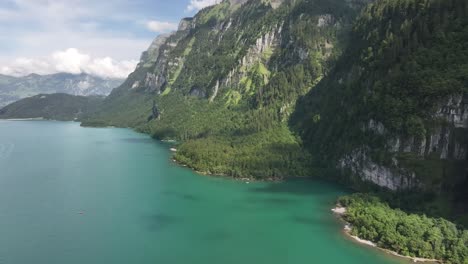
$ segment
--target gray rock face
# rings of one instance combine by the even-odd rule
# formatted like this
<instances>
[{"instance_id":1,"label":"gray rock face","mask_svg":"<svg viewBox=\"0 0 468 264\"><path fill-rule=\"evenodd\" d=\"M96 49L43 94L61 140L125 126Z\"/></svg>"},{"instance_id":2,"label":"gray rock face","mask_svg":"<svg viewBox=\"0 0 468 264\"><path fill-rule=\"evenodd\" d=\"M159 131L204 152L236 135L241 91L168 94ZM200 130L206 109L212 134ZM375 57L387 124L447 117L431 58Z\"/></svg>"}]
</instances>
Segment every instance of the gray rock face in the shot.
<instances>
[{"instance_id":1,"label":"gray rock face","mask_svg":"<svg viewBox=\"0 0 468 264\"><path fill-rule=\"evenodd\" d=\"M317 26L319 27L323 27L333 25L335 22L335 20L332 15L328 14L324 15L320 15L318 18Z\"/></svg>"},{"instance_id":2,"label":"gray rock face","mask_svg":"<svg viewBox=\"0 0 468 264\"><path fill-rule=\"evenodd\" d=\"M159 93L161 92L160 89L166 81L165 77L161 75L152 73L147 73L147 75L145 79L145 84L144 84L147 90L150 91Z\"/></svg>"},{"instance_id":3,"label":"gray rock face","mask_svg":"<svg viewBox=\"0 0 468 264\"><path fill-rule=\"evenodd\" d=\"M153 42L147 51L144 52L142 56L142 60L133 74L137 78L141 79L140 76L144 76L144 80L134 80L130 88L134 90L142 90L147 92L159 94L164 91L168 82L168 67L174 66L175 64L179 63L178 58L174 58L170 59L170 53L177 45L179 40L188 34L193 22L190 18L187 18L182 20L180 27L185 30L178 31L170 34L158 36Z\"/></svg>"},{"instance_id":4,"label":"gray rock face","mask_svg":"<svg viewBox=\"0 0 468 264\"><path fill-rule=\"evenodd\" d=\"M286 1L284 0L270 0L270 4L274 10L275 9L277 8L284 2Z\"/></svg>"},{"instance_id":5,"label":"gray rock face","mask_svg":"<svg viewBox=\"0 0 468 264\"><path fill-rule=\"evenodd\" d=\"M216 83L216 84L213 90L213 93L209 100L211 102L213 102L217 95L219 90L220 84L219 79Z\"/></svg>"},{"instance_id":6,"label":"gray rock face","mask_svg":"<svg viewBox=\"0 0 468 264\"><path fill-rule=\"evenodd\" d=\"M232 69L229 73L221 82L221 87L230 87L239 84L241 79L247 75L244 69L248 69L258 62L267 63L268 59L266 61L263 55L266 52L273 52L279 45L282 30L282 26L278 25L271 31L265 34L257 39L255 45L251 46L248 51L246 55L241 59L234 69Z\"/></svg>"},{"instance_id":7,"label":"gray rock face","mask_svg":"<svg viewBox=\"0 0 468 264\"><path fill-rule=\"evenodd\" d=\"M423 138L407 137L401 136L391 137L387 140L386 149L391 155L395 155L399 153L413 153L417 155L422 159L436 155L442 160L448 160L461 161L468 160L468 94L459 94L451 96L445 100L440 102L438 109L433 116L438 122L431 127ZM364 148L355 151L340 160L338 167L344 169L349 169L355 174L360 176L363 180L370 181L380 186L394 190L401 189L408 189L420 186L416 181L414 173L400 168L395 158L392 166L385 166L377 164L370 159L367 154L368 149ZM371 119L363 128L363 130L372 132L380 136L388 136L387 131L382 123Z\"/></svg>"},{"instance_id":8,"label":"gray rock face","mask_svg":"<svg viewBox=\"0 0 468 264\"><path fill-rule=\"evenodd\" d=\"M282 3L286 1L287 0L268 0L263 2L269 2L270 5L275 9L279 7ZM240 5L252 0L229 0L231 6Z\"/></svg>"},{"instance_id":9,"label":"gray rock face","mask_svg":"<svg viewBox=\"0 0 468 264\"><path fill-rule=\"evenodd\" d=\"M441 120L427 132L425 137L421 139L417 139L413 137L408 138L400 137L392 139L387 143L387 147L393 152L412 152L417 154L423 158L434 153L438 154L440 159L448 159L463 160L467 159L468 148L466 138L463 134L468 135L468 95L458 95L453 95L441 103L438 109L434 115L435 120Z\"/></svg>"},{"instance_id":10,"label":"gray rock face","mask_svg":"<svg viewBox=\"0 0 468 264\"><path fill-rule=\"evenodd\" d=\"M370 3L377 1L375 0L345 0L345 1L351 8L355 8L356 9L361 8L366 5Z\"/></svg>"},{"instance_id":11,"label":"gray rock face","mask_svg":"<svg viewBox=\"0 0 468 264\"><path fill-rule=\"evenodd\" d=\"M342 169L348 169L354 174L360 176L362 180L371 182L381 187L387 188L391 190L411 189L419 186L418 182L417 182L415 173L398 167L399 166L395 158L391 167L380 165L376 163L366 154L368 150L364 148L362 149L357 149L339 161L338 167Z\"/></svg>"},{"instance_id":12,"label":"gray rock face","mask_svg":"<svg viewBox=\"0 0 468 264\"><path fill-rule=\"evenodd\" d=\"M201 89L198 87L195 86L191 88L189 94L191 96L193 96L201 98L205 98L206 96L206 92Z\"/></svg>"},{"instance_id":13,"label":"gray rock face","mask_svg":"<svg viewBox=\"0 0 468 264\"><path fill-rule=\"evenodd\" d=\"M250 0L229 0L231 5L237 5L246 3L246 2Z\"/></svg>"},{"instance_id":14,"label":"gray rock face","mask_svg":"<svg viewBox=\"0 0 468 264\"><path fill-rule=\"evenodd\" d=\"M379 135L383 135L386 131L385 127L384 126L381 122L376 121L372 119L368 122L367 126L364 127L364 130L372 131L377 134Z\"/></svg>"},{"instance_id":15,"label":"gray rock face","mask_svg":"<svg viewBox=\"0 0 468 264\"><path fill-rule=\"evenodd\" d=\"M443 119L457 128L468 128L468 94L456 94L458 95L453 95L448 98L446 102L441 104L438 110L435 115L435 116Z\"/></svg>"},{"instance_id":16,"label":"gray rock face","mask_svg":"<svg viewBox=\"0 0 468 264\"><path fill-rule=\"evenodd\" d=\"M178 31L184 31L192 29L194 26L194 19L192 18L183 18L180 22L178 27Z\"/></svg>"},{"instance_id":17,"label":"gray rock face","mask_svg":"<svg viewBox=\"0 0 468 264\"><path fill-rule=\"evenodd\" d=\"M141 56L140 63L138 67L151 67L151 65L157 61L159 54L160 49L162 45L166 42L170 34L162 34L155 38L151 44L147 51L143 52Z\"/></svg>"}]
</instances>

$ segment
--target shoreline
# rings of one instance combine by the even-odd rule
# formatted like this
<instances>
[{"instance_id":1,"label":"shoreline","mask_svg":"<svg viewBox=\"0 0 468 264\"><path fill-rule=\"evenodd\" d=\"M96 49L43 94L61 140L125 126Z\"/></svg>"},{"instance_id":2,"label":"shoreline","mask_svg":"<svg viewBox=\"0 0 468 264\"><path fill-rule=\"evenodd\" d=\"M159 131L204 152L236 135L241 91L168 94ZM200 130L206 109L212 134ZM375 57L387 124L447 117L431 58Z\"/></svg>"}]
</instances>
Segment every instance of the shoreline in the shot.
<instances>
[{"instance_id":1,"label":"shoreline","mask_svg":"<svg viewBox=\"0 0 468 264\"><path fill-rule=\"evenodd\" d=\"M0 119L0 120L9 121L38 121L47 120L42 117L37 117L39 118L20 118L4 119Z\"/></svg>"},{"instance_id":2,"label":"shoreline","mask_svg":"<svg viewBox=\"0 0 468 264\"><path fill-rule=\"evenodd\" d=\"M224 174L214 174L210 172L205 172L199 171L185 163L181 162L175 158L174 154L176 154L178 150L175 146L169 147L169 149L171 153L170 160L175 164L181 167L187 168L198 174L202 176L216 177L225 178L237 181L241 181L248 184L252 182L281 182L285 180L285 178L280 178L268 177L263 179L248 177L234 177ZM173 140L158 140L164 143L176 143L179 141Z\"/></svg>"},{"instance_id":3,"label":"shoreline","mask_svg":"<svg viewBox=\"0 0 468 264\"><path fill-rule=\"evenodd\" d=\"M385 252L385 253L396 257L405 259L410 260L415 263L419 262L432 263L442 263L444 262L439 260L433 259L429 259L402 255L394 251L380 247L375 243L371 241L360 238L351 234L351 230L352 228L350 224L345 221L343 217L346 213L346 208L338 205L330 210L339 217L339 219L345 222L343 230L344 235L350 238L355 242L359 244L371 247L379 250Z\"/></svg>"},{"instance_id":4,"label":"shoreline","mask_svg":"<svg viewBox=\"0 0 468 264\"><path fill-rule=\"evenodd\" d=\"M198 174L202 176L211 177L216 177L229 179L243 182L247 184L254 182L281 182L285 180L285 178L278 178L268 177L263 179L248 177L234 177L223 174L214 174L210 172L203 172L199 171L192 167L184 163L179 161L175 158L173 154L174 154L178 151L173 151L172 149L168 149L170 150L172 155L171 154L170 160L175 164L178 166L182 167L187 168Z\"/></svg>"},{"instance_id":5,"label":"shoreline","mask_svg":"<svg viewBox=\"0 0 468 264\"><path fill-rule=\"evenodd\" d=\"M344 220L344 216L346 213L346 207L342 207L336 204L336 207L331 209L331 210L339 219L345 223L342 231L346 237L351 238L356 243L377 249L391 256L413 261L411 262L439 263L443 263L443 261L432 259L421 258L402 255L394 251L377 246L377 244L371 241L360 238L351 234L352 226ZM234 177L223 174L214 174L210 172L201 172L186 164L175 159L174 154L179 150L174 147L170 147L169 150L171 153L170 160L178 166L187 168L196 173L202 176L224 178L248 184L252 182L281 182L289 178L279 178L269 177L258 179L260 178L242 177ZM24 118L4 119L0 119L0 121L45 121L49 120L42 117L37 118ZM172 144L179 142L174 140L159 140L160 142ZM114 126L105 126L104 128L119 128ZM302 177L290 177L293 178L304 178ZM91 126L89 127L99 128L95 126ZM134 128L129 128L136 132Z\"/></svg>"}]
</instances>

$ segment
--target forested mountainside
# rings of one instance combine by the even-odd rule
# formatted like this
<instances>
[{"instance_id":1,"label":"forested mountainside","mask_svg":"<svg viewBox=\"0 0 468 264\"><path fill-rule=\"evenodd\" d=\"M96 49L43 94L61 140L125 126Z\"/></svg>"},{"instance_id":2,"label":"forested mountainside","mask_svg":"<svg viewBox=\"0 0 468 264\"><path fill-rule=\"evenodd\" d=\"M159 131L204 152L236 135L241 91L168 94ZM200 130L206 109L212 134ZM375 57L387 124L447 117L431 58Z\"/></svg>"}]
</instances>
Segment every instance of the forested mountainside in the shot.
<instances>
[{"instance_id":1,"label":"forested mountainside","mask_svg":"<svg viewBox=\"0 0 468 264\"><path fill-rule=\"evenodd\" d=\"M91 112L95 112L97 107L104 100L104 96L91 96L87 97L81 96L76 96L60 93L55 94L41 94L31 97L23 99L6 106L0 110L0 119L11 119L34 118L40 118L64 121L70 121L78 119Z\"/></svg>"},{"instance_id":2,"label":"forested mountainside","mask_svg":"<svg viewBox=\"0 0 468 264\"><path fill-rule=\"evenodd\" d=\"M32 74L22 77L15 77L3 75L0 75L0 107L4 106L13 102L24 98L41 94L64 93L83 96L98 95L108 95L115 88L122 84L124 80L114 79L105 79L87 74L80 74L58 73L57 74L45 75Z\"/></svg>"},{"instance_id":3,"label":"forested mountainside","mask_svg":"<svg viewBox=\"0 0 468 264\"><path fill-rule=\"evenodd\" d=\"M366 1L320 0L299 0L295 1L224 1L217 5L204 9L194 17L182 20L177 33L158 37L147 52L143 54L141 62L121 87L115 89L105 102L100 112L93 118L85 121L83 125L107 125L139 127L158 138L168 138L182 140L176 159L202 172L243 177L267 177L306 176L311 174L310 155L302 149L300 140L289 130L287 121L294 109L297 98L304 95L318 83L333 67L347 45L352 22Z\"/></svg>"},{"instance_id":4,"label":"forested mountainside","mask_svg":"<svg viewBox=\"0 0 468 264\"><path fill-rule=\"evenodd\" d=\"M393 190L400 190L413 193L414 188L425 195L419 197L426 206L418 209L428 213L466 215L468 200L468 163L467 159L468 135L468 2L463 0L454 1L430 0L380 0L366 7L355 23L350 45L332 72L312 91L300 101L291 122L301 136L307 147L324 167L341 168L348 182L355 182L358 187L362 179ZM413 195L411 203L406 200L397 201L397 206L403 208L420 206Z\"/></svg>"},{"instance_id":5,"label":"forested mountainside","mask_svg":"<svg viewBox=\"0 0 468 264\"><path fill-rule=\"evenodd\" d=\"M468 5L465 0L287 0L277 1L251 0L226 1L204 9L194 17L181 20L178 32L158 37L143 55L137 68L121 86L113 91L94 116L83 121L83 125L107 125L135 127L161 139L178 139L181 143L175 159L201 172L239 177L276 178L291 176L313 176L336 177L359 189L367 188L366 182L395 191L407 192L414 206L424 205L419 209L436 214L462 216L466 212L468 179L467 170L467 107ZM401 207L408 205L402 198L393 201Z\"/></svg>"}]
</instances>

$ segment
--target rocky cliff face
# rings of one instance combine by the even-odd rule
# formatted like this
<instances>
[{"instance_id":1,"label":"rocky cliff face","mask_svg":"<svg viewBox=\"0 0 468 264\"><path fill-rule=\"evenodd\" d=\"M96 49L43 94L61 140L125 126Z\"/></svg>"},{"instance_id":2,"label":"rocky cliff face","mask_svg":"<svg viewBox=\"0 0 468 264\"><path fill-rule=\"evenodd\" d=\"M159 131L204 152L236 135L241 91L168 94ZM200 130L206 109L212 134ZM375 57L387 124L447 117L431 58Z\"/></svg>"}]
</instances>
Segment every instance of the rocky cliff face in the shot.
<instances>
[{"instance_id":1,"label":"rocky cliff face","mask_svg":"<svg viewBox=\"0 0 468 264\"><path fill-rule=\"evenodd\" d=\"M403 153L413 154L417 159L424 160L430 157L442 160L464 162L468 162L468 117L467 113L468 107L468 97L465 92L464 94L455 94L440 102L438 107L433 116L435 121L423 137L419 138L412 136L410 137L398 135L397 136L391 135L382 123L370 120L363 130L368 131L387 138L385 148L391 156L391 162L385 165L376 163L368 154L370 151L368 147L362 147L340 159L338 167L342 169L348 169L353 173L361 176L362 179L393 190L404 189L424 188L423 184L416 176L416 172L401 166L398 161L397 156Z\"/></svg>"},{"instance_id":2,"label":"rocky cliff face","mask_svg":"<svg viewBox=\"0 0 468 264\"><path fill-rule=\"evenodd\" d=\"M460 191L456 186L463 186L468 178L468 154L467 91L466 83L458 83L457 78L464 79L463 75L453 74L465 66L456 56L464 56L465 42L455 49L441 38L434 38L427 26L441 23L433 19L442 13L458 21L467 20L454 4L438 1L428 3L427 12L411 9L412 1L390 1L382 0L368 6L357 20L352 36L352 43L333 72L303 99L297 110L298 130L311 151L318 151L325 159L323 163L332 161L330 165L338 168L346 175L392 190L420 189L436 193L446 192L455 193ZM461 39L466 38L466 26L455 27L448 25L437 29L443 31L446 36L456 36ZM424 60L435 60L442 57L434 54L450 51L455 57L442 59L439 63L425 63ZM321 26L330 23L333 19L324 14L317 23ZM351 6L366 4L365 1L346 1ZM409 22L408 11L421 19ZM404 31L414 30L412 36ZM425 26L425 31L419 30Z\"/></svg>"},{"instance_id":3,"label":"rocky cliff face","mask_svg":"<svg viewBox=\"0 0 468 264\"><path fill-rule=\"evenodd\" d=\"M165 43L170 36L170 34L162 34L157 37L151 44L147 51L143 52L142 56L141 56L139 65L136 67L146 67L148 68L152 66L157 60L159 56L160 49Z\"/></svg>"},{"instance_id":4,"label":"rocky cliff face","mask_svg":"<svg viewBox=\"0 0 468 264\"><path fill-rule=\"evenodd\" d=\"M349 170L352 174L357 175L364 181L373 183L381 187L387 188L393 191L407 189L412 189L420 187L420 183L417 181L415 173L399 167L396 159L392 159L392 164L387 166L379 164L372 160L367 153L369 150L365 147L355 150L354 151L340 160L338 166L341 170Z\"/></svg>"},{"instance_id":5,"label":"rocky cliff face","mask_svg":"<svg viewBox=\"0 0 468 264\"><path fill-rule=\"evenodd\" d=\"M344 25L349 26L350 21L324 10L317 3L317 8L309 7L300 11L300 5L308 6L307 2L279 0L266 1L248 0L229 0L203 10L193 18L183 18L179 24L178 31L171 34L158 36L142 55L139 65L122 86L114 92L111 98L131 92L167 95L177 90L187 95L206 99L210 102L217 100L227 100L229 104L254 96L258 87L267 85L273 73L282 62L271 62L273 55L282 53L284 48L291 49L292 53L276 59L290 60L297 64L304 63L312 57L319 63L325 63L334 59L329 57L336 48L333 43L337 41L337 32L347 30ZM315 23L309 30L314 34L323 34L315 43L296 43L292 40L297 37L291 29L298 24ZM292 104L286 104L288 109ZM282 33L287 26L286 33ZM325 38L327 32L331 34Z\"/></svg>"}]
</instances>

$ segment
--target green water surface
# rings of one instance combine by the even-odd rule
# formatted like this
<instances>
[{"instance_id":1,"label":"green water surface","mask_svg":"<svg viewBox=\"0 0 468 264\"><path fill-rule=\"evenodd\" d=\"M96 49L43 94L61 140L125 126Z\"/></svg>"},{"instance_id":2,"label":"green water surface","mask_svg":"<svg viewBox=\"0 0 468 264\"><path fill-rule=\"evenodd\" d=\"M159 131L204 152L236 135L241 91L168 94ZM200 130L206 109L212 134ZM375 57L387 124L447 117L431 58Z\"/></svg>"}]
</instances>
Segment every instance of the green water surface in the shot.
<instances>
[{"instance_id":1,"label":"green water surface","mask_svg":"<svg viewBox=\"0 0 468 264\"><path fill-rule=\"evenodd\" d=\"M105 128L81 128L78 123L42 121L0 121L0 264L203 264L213 263L228 264L282 264L311 263L350 264L379 263L383 264L402 263L402 260L390 258L381 252L355 243L342 236L342 224L329 212L336 198L346 192L340 187L322 182L297 180L283 183L246 183L220 178L201 176L171 163L168 147L143 135L127 129Z\"/></svg>"}]
</instances>

